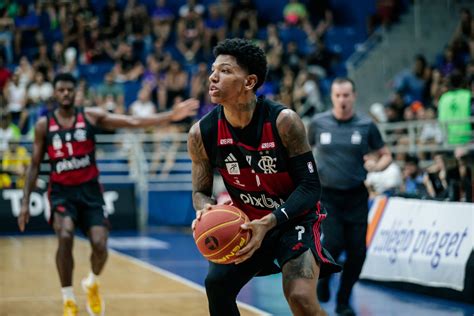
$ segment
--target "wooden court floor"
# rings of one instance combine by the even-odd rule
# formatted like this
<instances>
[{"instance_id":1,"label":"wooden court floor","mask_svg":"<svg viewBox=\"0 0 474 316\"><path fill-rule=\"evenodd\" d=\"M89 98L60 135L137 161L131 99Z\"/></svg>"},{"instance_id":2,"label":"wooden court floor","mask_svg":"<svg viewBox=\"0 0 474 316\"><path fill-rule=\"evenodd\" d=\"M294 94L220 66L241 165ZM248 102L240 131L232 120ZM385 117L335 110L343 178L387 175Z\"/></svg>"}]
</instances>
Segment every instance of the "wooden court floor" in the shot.
<instances>
[{"instance_id":1,"label":"wooden court floor","mask_svg":"<svg viewBox=\"0 0 474 316\"><path fill-rule=\"evenodd\" d=\"M205 294L202 289L141 262L115 252L110 252L108 261L101 278L101 291L106 303L106 315L117 316L186 315L208 315L207 302ZM53 235L45 237L0 237L0 316L26 316L35 315L39 316L62 315L62 305L59 280L56 270L55 263L56 240ZM74 288L79 307L79 315L88 315L85 308L85 296L80 286L80 280L89 272L89 261L90 249L87 241L76 238L74 248L75 269L74 274ZM250 308L239 305L240 313L245 316L259 314Z\"/></svg>"}]
</instances>

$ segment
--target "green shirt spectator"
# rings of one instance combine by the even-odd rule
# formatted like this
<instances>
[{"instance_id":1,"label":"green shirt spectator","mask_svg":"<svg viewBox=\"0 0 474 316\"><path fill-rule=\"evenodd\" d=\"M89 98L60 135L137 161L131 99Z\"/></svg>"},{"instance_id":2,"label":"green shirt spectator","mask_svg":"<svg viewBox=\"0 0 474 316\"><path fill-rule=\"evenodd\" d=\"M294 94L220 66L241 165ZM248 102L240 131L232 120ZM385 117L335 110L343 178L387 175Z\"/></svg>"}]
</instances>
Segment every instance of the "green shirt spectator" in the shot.
<instances>
[{"instance_id":1,"label":"green shirt spectator","mask_svg":"<svg viewBox=\"0 0 474 316\"><path fill-rule=\"evenodd\" d=\"M461 89L454 90L445 92L440 98L438 106L438 120L441 122L447 122L447 128L448 144L464 144L469 142L472 138L472 133L471 126L468 120L471 114L470 108L471 94L469 90ZM465 120L467 121L464 123L448 123L452 120Z\"/></svg>"},{"instance_id":2,"label":"green shirt spectator","mask_svg":"<svg viewBox=\"0 0 474 316\"><path fill-rule=\"evenodd\" d=\"M297 24L306 19L308 15L308 13L307 9L304 4L298 2L300 1L296 0L290 0L290 2L284 7L283 12L284 17L285 21L291 25Z\"/></svg>"}]
</instances>

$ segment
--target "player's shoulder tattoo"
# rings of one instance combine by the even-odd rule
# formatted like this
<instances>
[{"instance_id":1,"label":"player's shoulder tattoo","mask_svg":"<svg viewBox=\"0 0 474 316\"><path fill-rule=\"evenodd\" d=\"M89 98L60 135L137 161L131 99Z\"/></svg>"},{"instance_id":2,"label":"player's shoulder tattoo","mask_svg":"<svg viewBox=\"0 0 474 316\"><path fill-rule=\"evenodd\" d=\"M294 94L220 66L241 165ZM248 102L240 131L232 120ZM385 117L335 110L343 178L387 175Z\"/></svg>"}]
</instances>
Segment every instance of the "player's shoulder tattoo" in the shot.
<instances>
[{"instance_id":1,"label":"player's shoulder tattoo","mask_svg":"<svg viewBox=\"0 0 474 316\"><path fill-rule=\"evenodd\" d=\"M287 148L290 157L296 156L307 152L311 150L309 144L306 133L305 127L301 119L296 112L286 109L281 111L277 119L277 127L279 134L284 146Z\"/></svg>"}]
</instances>

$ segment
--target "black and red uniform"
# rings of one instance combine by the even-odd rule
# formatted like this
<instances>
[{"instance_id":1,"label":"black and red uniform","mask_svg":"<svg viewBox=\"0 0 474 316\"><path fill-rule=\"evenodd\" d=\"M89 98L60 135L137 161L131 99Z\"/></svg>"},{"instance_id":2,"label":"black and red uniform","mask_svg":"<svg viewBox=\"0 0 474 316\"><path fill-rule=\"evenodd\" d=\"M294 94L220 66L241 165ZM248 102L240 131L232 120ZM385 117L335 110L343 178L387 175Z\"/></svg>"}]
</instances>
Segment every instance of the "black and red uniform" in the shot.
<instances>
[{"instance_id":1,"label":"black and red uniform","mask_svg":"<svg viewBox=\"0 0 474 316\"><path fill-rule=\"evenodd\" d=\"M49 195L52 214L69 215L85 234L93 225L107 225L107 216L103 207L104 203L101 186L98 181L99 172L95 161L95 128L87 121L83 108L76 108L74 122L71 128L65 128L61 126L54 113L48 114L47 121L46 148L51 168L50 177Z\"/></svg>"},{"instance_id":2,"label":"black and red uniform","mask_svg":"<svg viewBox=\"0 0 474 316\"><path fill-rule=\"evenodd\" d=\"M278 114L286 107L260 97L252 120L244 130L234 129L226 120L222 106L218 106L200 121L201 136L208 157L213 168L219 171L234 205L244 211L252 221L273 212L283 204L296 188L289 171L289 158L278 133L276 122ZM320 223L327 216L316 203L314 207L270 230L266 235L261 246L250 259L241 264L218 265L211 262L206 282L211 315L239 315L234 299L242 287L254 276L281 272L282 267L287 261L300 255L310 248L321 267L320 272L321 276L340 271L340 266L336 265L329 254L320 245ZM220 282L225 282L221 287L216 285ZM220 291L213 291L218 287Z\"/></svg>"}]
</instances>

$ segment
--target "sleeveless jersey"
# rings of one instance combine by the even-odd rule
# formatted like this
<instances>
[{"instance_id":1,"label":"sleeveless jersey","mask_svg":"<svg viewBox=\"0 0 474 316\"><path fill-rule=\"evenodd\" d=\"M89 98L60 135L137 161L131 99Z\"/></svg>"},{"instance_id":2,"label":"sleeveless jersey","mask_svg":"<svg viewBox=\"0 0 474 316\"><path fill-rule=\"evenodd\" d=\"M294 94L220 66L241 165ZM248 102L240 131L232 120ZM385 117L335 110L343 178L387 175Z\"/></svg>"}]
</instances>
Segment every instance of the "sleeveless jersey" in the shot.
<instances>
[{"instance_id":1,"label":"sleeveless jersey","mask_svg":"<svg viewBox=\"0 0 474 316\"><path fill-rule=\"evenodd\" d=\"M81 184L97 178L99 174L95 158L95 138L94 127L86 120L83 108L77 108L75 114L75 120L72 128L63 128L59 123L54 113L48 114L47 121L47 129L46 142L47 150L51 167L50 176L50 182L69 186L73 186Z\"/></svg>"},{"instance_id":2,"label":"sleeveless jersey","mask_svg":"<svg viewBox=\"0 0 474 316\"><path fill-rule=\"evenodd\" d=\"M218 106L205 116L200 122L201 137L212 167L217 169L223 178L226 188L235 206L241 209L249 216L250 220L258 219L272 212L283 203L295 189L293 182L288 173L288 158L277 130L276 121L278 115L285 107L269 100L259 98L257 102L257 108L254 115L258 115L257 139L260 139L256 148L241 142L238 138L233 128L225 118L222 106Z\"/></svg>"}]
</instances>

